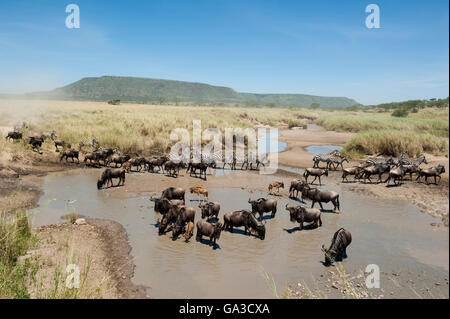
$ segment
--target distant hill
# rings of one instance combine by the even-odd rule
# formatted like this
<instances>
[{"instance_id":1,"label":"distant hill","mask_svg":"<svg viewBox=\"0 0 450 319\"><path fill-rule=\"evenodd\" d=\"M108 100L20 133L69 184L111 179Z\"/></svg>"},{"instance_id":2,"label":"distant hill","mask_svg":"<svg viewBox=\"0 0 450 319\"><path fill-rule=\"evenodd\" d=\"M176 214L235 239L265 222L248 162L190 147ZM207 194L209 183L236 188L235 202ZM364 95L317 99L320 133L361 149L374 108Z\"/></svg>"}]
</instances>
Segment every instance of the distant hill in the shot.
<instances>
[{"instance_id":1,"label":"distant hill","mask_svg":"<svg viewBox=\"0 0 450 319\"><path fill-rule=\"evenodd\" d=\"M344 97L328 97L298 94L264 94L240 93L230 88L210 85L201 83L144 78L105 76L84 78L69 85L46 92L39 92L26 94L27 97L72 100L106 101L116 99L131 102L141 102L146 103L157 102L162 99L167 102L174 102L176 98L181 103L193 103L197 102L208 103L222 103L255 104L279 106L292 106L292 105L309 107L313 103L318 103L322 107L344 107L358 104L355 100Z\"/></svg>"}]
</instances>

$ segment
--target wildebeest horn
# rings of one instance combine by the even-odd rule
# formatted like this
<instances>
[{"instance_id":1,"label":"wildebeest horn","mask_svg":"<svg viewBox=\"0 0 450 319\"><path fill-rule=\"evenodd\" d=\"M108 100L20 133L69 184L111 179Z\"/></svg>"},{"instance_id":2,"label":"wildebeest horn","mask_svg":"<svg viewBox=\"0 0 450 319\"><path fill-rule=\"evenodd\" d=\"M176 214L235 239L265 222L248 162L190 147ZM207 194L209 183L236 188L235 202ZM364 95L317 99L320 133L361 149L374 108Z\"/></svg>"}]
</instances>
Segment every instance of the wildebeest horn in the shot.
<instances>
[{"instance_id":1,"label":"wildebeest horn","mask_svg":"<svg viewBox=\"0 0 450 319\"><path fill-rule=\"evenodd\" d=\"M326 252L326 249L324 245L322 245L321 250L324 252Z\"/></svg>"}]
</instances>

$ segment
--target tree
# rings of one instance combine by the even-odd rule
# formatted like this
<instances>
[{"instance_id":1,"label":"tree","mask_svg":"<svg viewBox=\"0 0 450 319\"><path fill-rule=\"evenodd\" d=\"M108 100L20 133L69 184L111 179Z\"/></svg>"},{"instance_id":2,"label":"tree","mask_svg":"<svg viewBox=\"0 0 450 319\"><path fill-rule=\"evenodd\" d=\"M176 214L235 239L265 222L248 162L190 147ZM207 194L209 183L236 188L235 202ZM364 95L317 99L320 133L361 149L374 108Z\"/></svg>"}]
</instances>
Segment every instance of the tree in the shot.
<instances>
[{"instance_id":1,"label":"tree","mask_svg":"<svg viewBox=\"0 0 450 319\"><path fill-rule=\"evenodd\" d=\"M162 97L161 96L158 100L158 102L161 106L162 105L166 102L166 99Z\"/></svg>"},{"instance_id":2,"label":"tree","mask_svg":"<svg viewBox=\"0 0 450 319\"><path fill-rule=\"evenodd\" d=\"M318 109L320 106L320 104L318 103L312 103L310 106L311 109Z\"/></svg>"}]
</instances>

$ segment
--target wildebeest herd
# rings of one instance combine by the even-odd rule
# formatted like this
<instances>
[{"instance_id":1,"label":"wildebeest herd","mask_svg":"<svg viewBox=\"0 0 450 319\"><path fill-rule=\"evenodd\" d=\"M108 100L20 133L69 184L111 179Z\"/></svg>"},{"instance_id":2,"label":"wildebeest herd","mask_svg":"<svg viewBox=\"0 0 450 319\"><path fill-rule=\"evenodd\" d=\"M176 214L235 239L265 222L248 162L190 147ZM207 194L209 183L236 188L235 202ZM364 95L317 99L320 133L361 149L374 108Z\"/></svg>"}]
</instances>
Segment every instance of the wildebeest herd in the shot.
<instances>
[{"instance_id":1,"label":"wildebeest herd","mask_svg":"<svg viewBox=\"0 0 450 319\"><path fill-rule=\"evenodd\" d=\"M342 182L349 182L348 176L354 176L354 181L372 182L371 176L378 176L378 183L391 183L401 185L408 173L411 181L414 173L418 182L423 178L428 186L428 178L433 178L436 185L445 171L442 165L424 169L420 168L421 164L427 164L425 157L407 158L403 154L399 157L371 158L357 166L344 168L343 162L350 162L336 150L327 155L316 155L313 159L313 168L306 168L301 179L292 180L289 190L289 198L297 199L301 193L301 201L310 200L312 203L310 208L301 205L293 206L286 205L285 210L289 213L290 221L299 224L300 230L304 229L304 224L309 223L312 229L322 226L322 212L324 203L333 203L333 212L339 212L340 208L339 194L331 190L324 190L313 186L316 179L322 187L322 178L328 176L328 171L342 169ZM277 211L277 200L273 198L261 198L254 200L248 199L251 209L245 209L224 213L222 223L219 217L220 203L208 200L208 190L201 187L191 187L188 192L198 195L201 218L194 226L195 208L186 206L185 197L186 190L180 188L170 187L163 191L159 198L153 197L149 199L155 203L154 210L161 215L158 225L159 236L172 230L172 239L177 240L182 234L187 243L196 229L196 239L201 241L203 236L209 237L209 245L215 247L222 231L227 230L232 232L234 227L244 227L244 233L264 240L266 235L266 222L262 220L264 213L271 213L271 218L275 218ZM185 169L189 175L206 179L207 169L216 169L219 160L213 156L207 157L200 155L200 161L194 161L192 157L187 163L173 161L166 155L146 157L137 154L133 157L129 154L122 155L119 148L103 147L96 138L80 141L78 150L63 140L57 140L56 131L45 132L40 136L30 136L24 139L33 149L41 154L40 148L45 141L53 141L56 152L60 152L60 161L64 160L80 164L79 154L84 154L83 163L96 167L106 167L97 183L97 189L113 186L113 179L119 179L117 186L124 185L126 173L146 171L154 173L162 173L175 178L179 176L180 169ZM335 232L329 249L322 247L325 257L324 265L328 266L335 260L339 260L346 257L346 249L352 240L349 230L342 228ZM235 170L238 162L242 163L241 169L254 169L249 161L238 161L234 153L232 161L224 161L222 168L229 164L231 170ZM23 140L23 134L18 128L7 134L6 139ZM268 185L269 195L276 188L278 196L280 188L284 188L284 182L274 181ZM257 160L256 169L265 164ZM84 153L83 148L91 148L90 152ZM313 207L317 202L322 210ZM386 180L381 179L383 174L387 175ZM321 168L320 163L326 163L325 167ZM308 182L309 177L313 177L312 181Z\"/></svg>"}]
</instances>

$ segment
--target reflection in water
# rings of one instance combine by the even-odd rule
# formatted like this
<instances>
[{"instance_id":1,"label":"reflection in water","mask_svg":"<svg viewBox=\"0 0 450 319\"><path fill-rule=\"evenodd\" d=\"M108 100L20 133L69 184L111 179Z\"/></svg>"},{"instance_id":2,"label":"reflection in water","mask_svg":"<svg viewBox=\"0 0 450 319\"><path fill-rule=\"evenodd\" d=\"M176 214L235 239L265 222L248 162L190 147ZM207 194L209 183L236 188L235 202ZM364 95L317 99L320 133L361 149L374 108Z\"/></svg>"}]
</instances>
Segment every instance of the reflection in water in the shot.
<instances>
[{"instance_id":1,"label":"reflection in water","mask_svg":"<svg viewBox=\"0 0 450 319\"><path fill-rule=\"evenodd\" d=\"M448 276L448 231L434 231L428 225L434 220L427 215L420 213L416 207L404 201L381 201L375 198L369 198L335 188L341 195L342 214L323 213L323 228L299 231L295 229L298 225L291 223L284 208L286 204L295 205L300 204L290 199L278 197L278 211L275 218L266 220L266 239L263 241L252 236L245 236L241 230L234 233L223 232L218 242L220 249L214 250L206 244L195 241L195 232L189 243L185 243L183 238L172 242L170 235L158 236L157 222L160 216L153 211L153 204L146 196L123 199L110 197L106 191L97 191L95 185L98 172L94 170L81 173L49 174L43 184L44 193L32 221L34 226L60 222L60 217L73 208L80 214L90 217L110 219L122 224L127 232L136 266L133 282L148 287L148 294L155 298L274 298L261 273L262 269L273 276L280 294L288 283L308 281L328 270L322 266L323 255L320 249L322 244L329 245L333 234L340 226L352 231L353 241L348 250L349 258L343 262L348 272L364 270L367 264L376 263L385 272L404 270L423 274L424 279L431 274L438 276ZM221 202L220 220L227 211L249 208L248 198L268 197L266 193L235 189L211 188L209 192L209 200ZM196 198L187 193L187 206L197 207ZM403 289L406 295L416 297L409 289ZM383 284L386 290L390 283L386 280ZM197 208L196 221L201 217ZM69 208L66 200L72 200ZM325 204L325 210L332 207Z\"/></svg>"},{"instance_id":2,"label":"reflection in water","mask_svg":"<svg viewBox=\"0 0 450 319\"><path fill-rule=\"evenodd\" d=\"M335 150L339 150L339 151L343 149L343 147L335 145L314 145L306 147L306 151L312 154L317 155L325 155Z\"/></svg>"}]
</instances>

